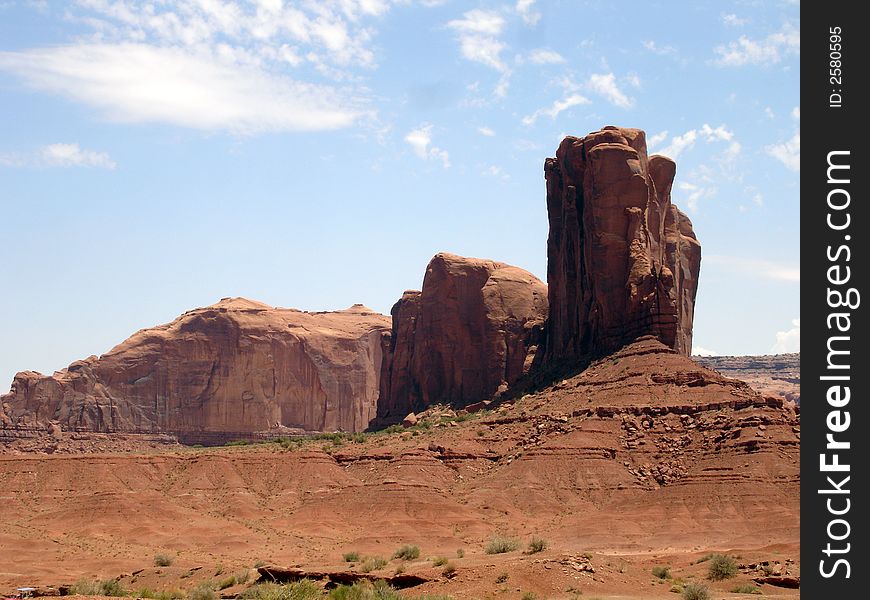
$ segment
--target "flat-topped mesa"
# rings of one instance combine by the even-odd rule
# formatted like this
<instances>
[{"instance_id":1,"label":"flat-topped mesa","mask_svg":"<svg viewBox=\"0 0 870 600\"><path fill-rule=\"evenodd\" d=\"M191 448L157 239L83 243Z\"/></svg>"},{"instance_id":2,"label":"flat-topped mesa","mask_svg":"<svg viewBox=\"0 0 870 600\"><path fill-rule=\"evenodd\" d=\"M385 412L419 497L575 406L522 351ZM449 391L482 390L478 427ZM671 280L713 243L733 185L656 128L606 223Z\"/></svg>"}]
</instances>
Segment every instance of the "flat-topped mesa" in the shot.
<instances>
[{"instance_id":1,"label":"flat-topped mesa","mask_svg":"<svg viewBox=\"0 0 870 600\"><path fill-rule=\"evenodd\" d=\"M700 247L688 218L671 203L671 188L677 166L671 159L661 156L647 157L645 134L642 130L608 126L583 138L565 137L553 158L545 159L545 173L549 222L548 255L548 284L549 318L547 322L545 347L535 361L543 366L561 364L611 352L643 335L652 335L684 356L691 352L693 315L700 263Z\"/></svg>"},{"instance_id":2,"label":"flat-topped mesa","mask_svg":"<svg viewBox=\"0 0 870 600\"><path fill-rule=\"evenodd\" d=\"M389 318L359 304L338 312L311 312L278 308L242 298L227 298L211 306L188 311L169 324L141 330L102 356L91 356L49 376L30 371L16 374L11 392L0 399L4 408L3 425L35 425L55 420L64 427L94 431L244 433L290 428L325 431L363 431L376 414L383 335L389 335Z\"/></svg>"},{"instance_id":3,"label":"flat-topped mesa","mask_svg":"<svg viewBox=\"0 0 870 600\"><path fill-rule=\"evenodd\" d=\"M392 309L392 335L385 353L382 373L378 416L389 422L436 403L447 403L460 406L488 399L514 382L529 368L535 351L534 342L547 314L546 286L532 274L522 269L494 261L439 253L429 262L421 291L406 291Z\"/></svg>"}]
</instances>

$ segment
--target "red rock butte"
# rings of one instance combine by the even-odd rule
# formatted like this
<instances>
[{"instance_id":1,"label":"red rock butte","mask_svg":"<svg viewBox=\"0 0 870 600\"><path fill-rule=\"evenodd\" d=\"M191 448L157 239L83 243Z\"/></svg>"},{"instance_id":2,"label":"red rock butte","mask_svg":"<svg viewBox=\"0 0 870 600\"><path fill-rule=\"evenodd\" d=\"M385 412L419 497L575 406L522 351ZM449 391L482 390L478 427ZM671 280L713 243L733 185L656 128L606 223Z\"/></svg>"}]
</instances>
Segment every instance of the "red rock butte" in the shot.
<instances>
[{"instance_id":1,"label":"red rock butte","mask_svg":"<svg viewBox=\"0 0 870 600\"><path fill-rule=\"evenodd\" d=\"M701 250L688 218L671 203L670 194L676 169L673 160L659 156L648 158L642 130L608 127L582 138L567 137L544 166L549 224L547 284L522 269L499 262L439 253L428 263L421 291L406 291L387 318L359 304L339 312L313 312L276 308L238 297L187 312L169 324L142 330L100 357L91 356L49 376L27 371L16 375L10 393L1 398L3 427L41 426L52 421L63 428L105 432L172 432L190 441L194 432L221 432L213 441L252 432L363 430L372 425L401 421L408 413L439 403L461 407L501 396L522 379L557 366L574 370L647 334L686 356L690 351Z\"/></svg>"}]
</instances>

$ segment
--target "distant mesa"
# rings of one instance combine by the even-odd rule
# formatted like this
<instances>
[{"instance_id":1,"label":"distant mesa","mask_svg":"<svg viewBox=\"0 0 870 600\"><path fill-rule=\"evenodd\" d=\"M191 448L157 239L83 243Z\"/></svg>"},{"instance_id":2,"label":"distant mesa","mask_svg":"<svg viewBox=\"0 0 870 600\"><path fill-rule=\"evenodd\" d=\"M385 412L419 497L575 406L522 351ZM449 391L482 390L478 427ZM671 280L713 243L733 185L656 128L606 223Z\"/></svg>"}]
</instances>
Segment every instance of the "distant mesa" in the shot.
<instances>
[{"instance_id":1,"label":"distant mesa","mask_svg":"<svg viewBox=\"0 0 870 600\"><path fill-rule=\"evenodd\" d=\"M547 284L522 269L496 261L438 253L427 266L421 291L406 291L386 317L359 303L337 312L310 312L275 307L243 298L225 298L212 306L188 311L171 323L140 331L104 355L79 361L49 377L30 371L17 374L10 393L1 397L3 427L58 423L63 427L99 431L152 432L261 432L288 429L314 431L361 431L373 423L400 422L406 415L440 402L462 407L503 394L521 379L558 366L579 366L649 335L684 356L691 348L693 314L700 264L700 247L688 218L671 203L671 188L676 170L674 162L661 156L648 157L643 130L607 127L582 138L566 137L544 166L549 226Z\"/></svg>"}]
</instances>

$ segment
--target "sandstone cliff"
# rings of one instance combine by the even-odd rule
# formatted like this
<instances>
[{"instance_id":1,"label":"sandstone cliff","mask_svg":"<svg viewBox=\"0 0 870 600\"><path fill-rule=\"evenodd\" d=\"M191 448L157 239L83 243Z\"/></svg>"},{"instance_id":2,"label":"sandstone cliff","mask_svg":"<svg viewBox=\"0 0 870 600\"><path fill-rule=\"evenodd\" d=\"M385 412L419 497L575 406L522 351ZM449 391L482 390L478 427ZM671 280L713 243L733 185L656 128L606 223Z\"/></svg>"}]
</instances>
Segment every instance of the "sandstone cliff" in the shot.
<instances>
[{"instance_id":1,"label":"sandstone cliff","mask_svg":"<svg viewBox=\"0 0 870 600\"><path fill-rule=\"evenodd\" d=\"M500 389L516 381L528 367L533 353L534 329L542 326L546 316L546 286L529 272L500 262L439 253L429 262L421 291L407 291L392 309L393 322L391 339L381 377L381 399L378 413L380 417L396 419L434 403L446 403L460 406L490 398Z\"/></svg>"},{"instance_id":2,"label":"sandstone cliff","mask_svg":"<svg viewBox=\"0 0 870 600\"><path fill-rule=\"evenodd\" d=\"M686 356L691 350L693 312L700 264L700 247L688 218L671 203L670 194L675 172L675 162L659 155L648 158L643 130L607 127L582 138L566 136L554 157L545 161L549 226L548 253L548 295L550 315L546 326L546 346L538 359L538 364L549 365L581 360L611 352L642 335L650 334Z\"/></svg>"},{"instance_id":3,"label":"sandstone cliff","mask_svg":"<svg viewBox=\"0 0 870 600\"><path fill-rule=\"evenodd\" d=\"M169 324L140 331L104 355L75 362L50 377L34 372L17 373L10 393L2 397L7 420L18 425L59 421L64 428L82 428L93 431L213 431L246 432L274 429L280 426L314 430L364 430L376 413L383 333L389 331L389 319L360 305L338 312L310 312L276 308L244 299L226 299L212 306L187 312Z\"/></svg>"}]
</instances>

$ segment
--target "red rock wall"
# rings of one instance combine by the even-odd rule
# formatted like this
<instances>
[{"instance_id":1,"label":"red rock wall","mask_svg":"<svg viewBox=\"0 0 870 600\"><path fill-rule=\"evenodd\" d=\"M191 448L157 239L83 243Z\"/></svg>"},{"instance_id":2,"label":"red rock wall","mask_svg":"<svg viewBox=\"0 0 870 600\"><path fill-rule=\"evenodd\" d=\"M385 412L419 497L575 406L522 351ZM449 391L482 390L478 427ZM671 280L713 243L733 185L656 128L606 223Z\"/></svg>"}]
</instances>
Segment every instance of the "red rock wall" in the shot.
<instances>
[{"instance_id":1,"label":"red rock wall","mask_svg":"<svg viewBox=\"0 0 870 600\"><path fill-rule=\"evenodd\" d=\"M610 352L639 337L649 333L684 355L690 354L694 306L700 263L700 247L688 218L670 203L670 193L675 171L674 161L658 155L648 158L643 130L607 127L584 138L565 137L555 156L545 161L549 230L548 249L548 295L550 315L546 326L546 343L537 364L556 364Z\"/></svg>"},{"instance_id":2,"label":"red rock wall","mask_svg":"<svg viewBox=\"0 0 870 600\"><path fill-rule=\"evenodd\" d=\"M386 419L396 419L436 403L464 405L490 398L500 389L516 381L528 367L532 327L541 327L546 316L546 286L527 271L501 263L440 253L428 265L421 292L407 291L392 309L393 327L388 359L382 372L379 416Z\"/></svg>"},{"instance_id":3,"label":"red rock wall","mask_svg":"<svg viewBox=\"0 0 870 600\"><path fill-rule=\"evenodd\" d=\"M359 306L340 312L311 313L290 309L278 309L238 298L186 313L170 324L140 331L100 358L93 356L49 377L31 371L17 374L10 394L2 397L9 425L57 421L66 427L102 431L262 431L284 427L326 431L359 431L365 429L376 413L382 354L382 337L388 330L389 318Z\"/></svg>"}]
</instances>

